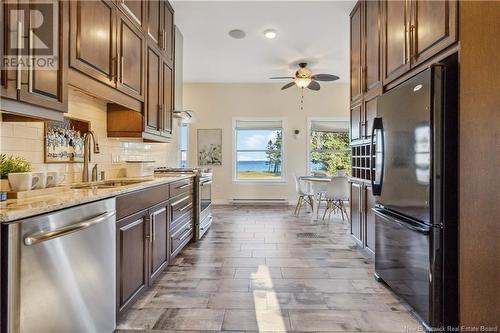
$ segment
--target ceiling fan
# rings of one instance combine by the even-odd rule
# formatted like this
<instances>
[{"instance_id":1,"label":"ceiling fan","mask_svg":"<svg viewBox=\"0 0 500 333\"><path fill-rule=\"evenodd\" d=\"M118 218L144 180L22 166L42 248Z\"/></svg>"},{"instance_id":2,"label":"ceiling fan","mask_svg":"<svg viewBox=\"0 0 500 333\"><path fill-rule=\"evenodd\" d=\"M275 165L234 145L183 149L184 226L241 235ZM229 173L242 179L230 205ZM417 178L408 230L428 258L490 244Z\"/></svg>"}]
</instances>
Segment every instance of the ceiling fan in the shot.
<instances>
[{"instance_id":1,"label":"ceiling fan","mask_svg":"<svg viewBox=\"0 0 500 333\"><path fill-rule=\"evenodd\" d=\"M283 86L280 90L284 90L296 85L301 88L306 88L317 91L320 90L320 85L318 81L334 81L339 79L339 77L335 75L329 74L317 74L313 75L312 71L307 68L307 63L303 62L299 64L299 68L296 72L294 77L272 77L269 79L293 79L293 81Z\"/></svg>"}]
</instances>

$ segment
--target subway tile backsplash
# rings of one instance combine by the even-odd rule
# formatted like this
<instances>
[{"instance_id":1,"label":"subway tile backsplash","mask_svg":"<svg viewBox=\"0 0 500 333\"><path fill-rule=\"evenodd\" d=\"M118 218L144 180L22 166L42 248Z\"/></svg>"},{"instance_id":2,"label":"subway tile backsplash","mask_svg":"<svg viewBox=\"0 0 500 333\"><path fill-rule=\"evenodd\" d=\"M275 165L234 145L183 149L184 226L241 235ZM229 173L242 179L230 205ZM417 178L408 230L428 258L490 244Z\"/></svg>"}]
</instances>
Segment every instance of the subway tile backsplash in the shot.
<instances>
[{"instance_id":1,"label":"subway tile backsplash","mask_svg":"<svg viewBox=\"0 0 500 333\"><path fill-rule=\"evenodd\" d=\"M69 111L67 116L90 121L92 130L97 134L100 147L100 154L93 154L90 168L97 162L99 172L104 171L107 179L125 176L123 161L128 160L153 160L157 166L177 166L179 160L177 134L176 127L174 127L174 137L171 143L145 143L139 140L131 139L125 139L107 138L106 131L106 103L75 90L70 90L69 95ZM66 174L65 183L77 182L81 180L83 163L58 163L44 164L44 126L43 122L10 123L0 122L0 152L24 157L31 162L35 171L58 171Z\"/></svg>"}]
</instances>

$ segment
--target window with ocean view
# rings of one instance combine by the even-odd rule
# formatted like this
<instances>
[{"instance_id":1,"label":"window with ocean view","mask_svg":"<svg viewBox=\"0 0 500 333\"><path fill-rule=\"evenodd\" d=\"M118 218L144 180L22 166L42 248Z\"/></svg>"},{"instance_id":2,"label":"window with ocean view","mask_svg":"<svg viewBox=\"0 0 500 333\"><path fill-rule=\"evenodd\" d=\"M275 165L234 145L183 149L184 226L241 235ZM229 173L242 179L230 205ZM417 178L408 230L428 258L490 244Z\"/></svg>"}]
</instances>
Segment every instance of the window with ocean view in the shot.
<instances>
[{"instance_id":1,"label":"window with ocean view","mask_svg":"<svg viewBox=\"0 0 500 333\"><path fill-rule=\"evenodd\" d=\"M274 181L282 179L283 159L283 122L280 120L236 120L234 130L236 151L235 152L235 178L238 180Z\"/></svg>"},{"instance_id":2,"label":"window with ocean view","mask_svg":"<svg viewBox=\"0 0 500 333\"><path fill-rule=\"evenodd\" d=\"M349 175L351 170L351 152L348 128L349 124L347 122L335 121L326 121L314 120L310 122L309 149L309 169L311 173L322 172L332 176L337 175L344 172Z\"/></svg>"}]
</instances>

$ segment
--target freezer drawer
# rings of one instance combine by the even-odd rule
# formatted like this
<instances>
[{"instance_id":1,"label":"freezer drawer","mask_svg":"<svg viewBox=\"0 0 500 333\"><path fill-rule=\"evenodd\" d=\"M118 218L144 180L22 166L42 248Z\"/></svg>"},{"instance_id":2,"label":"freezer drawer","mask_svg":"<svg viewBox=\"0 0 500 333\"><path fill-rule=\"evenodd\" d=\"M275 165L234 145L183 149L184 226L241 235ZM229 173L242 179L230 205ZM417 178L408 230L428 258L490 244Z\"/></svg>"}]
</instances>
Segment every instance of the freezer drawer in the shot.
<instances>
[{"instance_id":1,"label":"freezer drawer","mask_svg":"<svg viewBox=\"0 0 500 333\"><path fill-rule=\"evenodd\" d=\"M424 322L429 323L431 283L430 278L430 227L408 223L392 216L383 213L374 208L376 220L376 240L375 263L375 271L378 277L384 280L392 290L414 308Z\"/></svg>"}]
</instances>

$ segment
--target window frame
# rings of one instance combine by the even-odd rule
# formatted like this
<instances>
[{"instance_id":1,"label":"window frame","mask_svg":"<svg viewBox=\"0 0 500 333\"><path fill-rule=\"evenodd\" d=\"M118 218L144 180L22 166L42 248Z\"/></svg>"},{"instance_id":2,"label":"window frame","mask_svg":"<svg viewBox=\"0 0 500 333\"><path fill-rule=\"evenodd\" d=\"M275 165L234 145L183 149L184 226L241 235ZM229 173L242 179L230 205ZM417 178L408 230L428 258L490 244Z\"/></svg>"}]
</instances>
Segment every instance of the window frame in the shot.
<instances>
[{"instance_id":1,"label":"window frame","mask_svg":"<svg viewBox=\"0 0 500 333\"><path fill-rule=\"evenodd\" d=\"M306 166L307 174L310 175L312 174L310 159L311 154L313 151L311 148L311 143L312 135L311 131L313 122L342 122L346 123L346 133L350 133L349 125L350 119L341 117L307 117L307 131L306 154ZM329 149L324 151L330 151Z\"/></svg>"},{"instance_id":2,"label":"window frame","mask_svg":"<svg viewBox=\"0 0 500 333\"><path fill-rule=\"evenodd\" d=\"M181 136L182 138L181 131L182 127L186 127L187 132L186 139L186 167L190 166L189 165L189 125L190 124L186 123L179 122L178 126L179 128L179 140L178 144L179 162L179 167L182 167L182 151L183 153L181 142Z\"/></svg>"},{"instance_id":3,"label":"window frame","mask_svg":"<svg viewBox=\"0 0 500 333\"><path fill-rule=\"evenodd\" d=\"M282 117L234 117L232 121L232 179L234 183L247 184L280 184L287 183L286 170L286 118ZM281 158L281 175L279 179L239 179L237 173L237 152L238 154L237 145L237 130L236 125L238 121L252 121L256 122L263 121L261 122L270 121L281 121L282 127L282 135ZM259 130L258 128L255 129Z\"/></svg>"}]
</instances>

